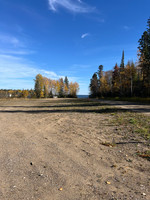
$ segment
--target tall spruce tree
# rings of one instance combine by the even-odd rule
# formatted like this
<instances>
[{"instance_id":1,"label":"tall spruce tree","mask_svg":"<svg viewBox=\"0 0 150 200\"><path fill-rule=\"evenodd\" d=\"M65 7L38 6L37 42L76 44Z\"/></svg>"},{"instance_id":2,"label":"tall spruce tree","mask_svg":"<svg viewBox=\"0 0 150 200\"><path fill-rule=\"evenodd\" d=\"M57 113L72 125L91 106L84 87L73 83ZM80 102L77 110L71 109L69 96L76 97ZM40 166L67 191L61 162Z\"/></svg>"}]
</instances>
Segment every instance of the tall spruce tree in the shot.
<instances>
[{"instance_id":1,"label":"tall spruce tree","mask_svg":"<svg viewBox=\"0 0 150 200\"><path fill-rule=\"evenodd\" d=\"M69 81L67 77L67 75L64 80L64 93L65 97L67 97L69 93Z\"/></svg>"},{"instance_id":2,"label":"tall spruce tree","mask_svg":"<svg viewBox=\"0 0 150 200\"><path fill-rule=\"evenodd\" d=\"M117 62L112 73L112 82L113 96L118 96L119 95L120 85L120 70L118 65Z\"/></svg>"},{"instance_id":3,"label":"tall spruce tree","mask_svg":"<svg viewBox=\"0 0 150 200\"><path fill-rule=\"evenodd\" d=\"M90 91L91 97L97 97L98 95L98 80L97 75L98 74L94 73L90 82L90 86L88 87L90 87Z\"/></svg>"},{"instance_id":4,"label":"tall spruce tree","mask_svg":"<svg viewBox=\"0 0 150 200\"><path fill-rule=\"evenodd\" d=\"M103 65L100 65L98 69L97 76L98 74L98 96L99 96L103 95L101 93L101 80L103 76Z\"/></svg>"},{"instance_id":5,"label":"tall spruce tree","mask_svg":"<svg viewBox=\"0 0 150 200\"><path fill-rule=\"evenodd\" d=\"M123 96L124 90L124 80L125 82L124 70L125 66L124 61L124 51L123 49L122 55L120 67L120 96Z\"/></svg>"},{"instance_id":6,"label":"tall spruce tree","mask_svg":"<svg viewBox=\"0 0 150 200\"><path fill-rule=\"evenodd\" d=\"M59 81L60 88L59 92L59 96L60 98L64 97L64 83L63 78L60 78Z\"/></svg>"},{"instance_id":7,"label":"tall spruce tree","mask_svg":"<svg viewBox=\"0 0 150 200\"><path fill-rule=\"evenodd\" d=\"M67 87L68 89L69 87L69 81L67 76L65 76L64 82Z\"/></svg>"},{"instance_id":8,"label":"tall spruce tree","mask_svg":"<svg viewBox=\"0 0 150 200\"><path fill-rule=\"evenodd\" d=\"M150 18L149 18L147 23L148 27L146 31L144 31L143 35L142 35L140 40L139 41L139 48L138 46L139 52L139 61L142 73L143 79L143 87L144 95L149 96L150 96Z\"/></svg>"},{"instance_id":9,"label":"tall spruce tree","mask_svg":"<svg viewBox=\"0 0 150 200\"><path fill-rule=\"evenodd\" d=\"M124 69L125 64L124 63L124 51L123 49L122 55L120 67L120 68L121 73Z\"/></svg>"}]
</instances>

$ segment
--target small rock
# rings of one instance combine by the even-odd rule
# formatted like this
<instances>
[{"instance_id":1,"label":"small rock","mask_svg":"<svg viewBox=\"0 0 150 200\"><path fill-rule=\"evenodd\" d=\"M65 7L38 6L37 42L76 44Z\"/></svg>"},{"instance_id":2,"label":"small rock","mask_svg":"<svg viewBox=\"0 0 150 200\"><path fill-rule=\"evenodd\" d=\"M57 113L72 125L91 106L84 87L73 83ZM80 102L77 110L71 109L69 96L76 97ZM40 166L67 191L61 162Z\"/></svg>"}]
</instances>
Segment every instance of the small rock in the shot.
<instances>
[{"instance_id":1,"label":"small rock","mask_svg":"<svg viewBox=\"0 0 150 200\"><path fill-rule=\"evenodd\" d=\"M127 162L132 162L132 160L130 159L126 159Z\"/></svg>"},{"instance_id":2,"label":"small rock","mask_svg":"<svg viewBox=\"0 0 150 200\"><path fill-rule=\"evenodd\" d=\"M117 166L115 164L110 167L112 168L116 168Z\"/></svg>"},{"instance_id":3,"label":"small rock","mask_svg":"<svg viewBox=\"0 0 150 200\"><path fill-rule=\"evenodd\" d=\"M30 163L31 167L33 164L31 161Z\"/></svg>"},{"instance_id":4,"label":"small rock","mask_svg":"<svg viewBox=\"0 0 150 200\"><path fill-rule=\"evenodd\" d=\"M143 193L143 196L146 196L146 193Z\"/></svg>"},{"instance_id":5,"label":"small rock","mask_svg":"<svg viewBox=\"0 0 150 200\"><path fill-rule=\"evenodd\" d=\"M63 190L62 186L60 189L59 187L59 191L62 191Z\"/></svg>"},{"instance_id":6,"label":"small rock","mask_svg":"<svg viewBox=\"0 0 150 200\"><path fill-rule=\"evenodd\" d=\"M108 181L105 183L110 185L112 183Z\"/></svg>"}]
</instances>

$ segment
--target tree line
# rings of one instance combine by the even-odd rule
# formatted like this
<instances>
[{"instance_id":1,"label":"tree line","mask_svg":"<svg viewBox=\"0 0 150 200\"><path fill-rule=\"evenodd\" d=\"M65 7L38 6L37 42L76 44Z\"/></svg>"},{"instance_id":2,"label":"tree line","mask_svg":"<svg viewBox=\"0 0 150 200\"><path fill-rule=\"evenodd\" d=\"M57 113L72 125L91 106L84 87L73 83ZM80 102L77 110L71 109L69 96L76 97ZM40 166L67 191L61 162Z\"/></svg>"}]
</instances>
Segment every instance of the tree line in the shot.
<instances>
[{"instance_id":1,"label":"tree line","mask_svg":"<svg viewBox=\"0 0 150 200\"><path fill-rule=\"evenodd\" d=\"M79 84L76 82L71 82L69 83L67 76L66 76L63 81L63 77L58 80L53 80L43 76L41 74L37 74L34 81L35 82L34 91L33 89L29 90L14 90L10 89L6 90L0 90L0 98L52 98L55 96L56 96L60 98L66 97L64 98L76 98L79 90Z\"/></svg>"},{"instance_id":2,"label":"tree line","mask_svg":"<svg viewBox=\"0 0 150 200\"><path fill-rule=\"evenodd\" d=\"M107 71L103 71L103 65L98 66L98 71L94 73L90 81L90 86L89 84L90 92L90 96L93 97L130 97L134 96L139 97L150 97L150 19L149 17L147 24L148 28L147 29L142 35L139 41L138 54L138 61L139 62L135 63L132 61L128 61L128 62L125 66L124 59L124 51L123 51L120 65L116 64L112 70Z\"/></svg>"},{"instance_id":3,"label":"tree line","mask_svg":"<svg viewBox=\"0 0 150 200\"><path fill-rule=\"evenodd\" d=\"M46 98L56 96L60 98L66 97L70 97L75 98L77 97L77 93L79 90L79 84L76 82L71 82L69 83L67 76L66 76L63 81L63 78L61 78L58 80L53 80L46 77L44 77L40 74L38 74L35 79L35 89L34 89L36 97L39 98Z\"/></svg>"},{"instance_id":4,"label":"tree line","mask_svg":"<svg viewBox=\"0 0 150 200\"><path fill-rule=\"evenodd\" d=\"M28 98L26 97L30 98L34 98L36 97L35 92L33 89L27 90L23 90L17 89L19 90L5 89L1 89L0 92L0 98Z\"/></svg>"}]
</instances>

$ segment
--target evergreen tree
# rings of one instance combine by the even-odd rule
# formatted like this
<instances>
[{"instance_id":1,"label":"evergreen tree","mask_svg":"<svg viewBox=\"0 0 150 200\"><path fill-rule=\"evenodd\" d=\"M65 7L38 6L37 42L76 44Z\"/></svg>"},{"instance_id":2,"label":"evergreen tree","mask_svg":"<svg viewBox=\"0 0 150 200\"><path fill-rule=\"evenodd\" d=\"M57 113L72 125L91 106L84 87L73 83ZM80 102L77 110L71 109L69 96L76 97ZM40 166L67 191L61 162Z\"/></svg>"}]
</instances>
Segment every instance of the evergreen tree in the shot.
<instances>
[{"instance_id":1,"label":"evergreen tree","mask_svg":"<svg viewBox=\"0 0 150 200\"><path fill-rule=\"evenodd\" d=\"M150 17L148 20L148 26L147 31L144 31L143 35L142 35L140 40L139 41L139 48L138 46L139 52L139 61L143 77L143 89L145 93L145 95L150 96Z\"/></svg>"},{"instance_id":2,"label":"evergreen tree","mask_svg":"<svg viewBox=\"0 0 150 200\"><path fill-rule=\"evenodd\" d=\"M119 95L120 87L120 70L117 64L116 62L116 64L113 71L112 76L112 85L113 89L112 87L113 91L113 95L115 96L118 96Z\"/></svg>"},{"instance_id":3,"label":"evergreen tree","mask_svg":"<svg viewBox=\"0 0 150 200\"><path fill-rule=\"evenodd\" d=\"M64 81L64 82L68 89L69 89L69 81L66 75Z\"/></svg>"},{"instance_id":4,"label":"evergreen tree","mask_svg":"<svg viewBox=\"0 0 150 200\"><path fill-rule=\"evenodd\" d=\"M97 76L98 74L98 96L102 96L101 90L101 86L102 80L101 82L103 75L103 65L100 65L98 69Z\"/></svg>"},{"instance_id":5,"label":"evergreen tree","mask_svg":"<svg viewBox=\"0 0 150 200\"><path fill-rule=\"evenodd\" d=\"M124 71L124 65L125 67L124 60L124 51L123 49L121 62L120 66L120 70L121 72Z\"/></svg>"},{"instance_id":6,"label":"evergreen tree","mask_svg":"<svg viewBox=\"0 0 150 200\"><path fill-rule=\"evenodd\" d=\"M124 91L125 77L124 70L125 66L124 61L124 51L123 49L122 55L120 67L120 96L123 96Z\"/></svg>"},{"instance_id":7,"label":"evergreen tree","mask_svg":"<svg viewBox=\"0 0 150 200\"><path fill-rule=\"evenodd\" d=\"M64 80L64 91L65 97L67 97L69 92L69 81L67 77L67 75Z\"/></svg>"},{"instance_id":8,"label":"evergreen tree","mask_svg":"<svg viewBox=\"0 0 150 200\"><path fill-rule=\"evenodd\" d=\"M90 82L90 86L88 87L90 87L90 91L91 97L97 97L98 95L98 80L97 75L98 74L94 73Z\"/></svg>"}]
</instances>

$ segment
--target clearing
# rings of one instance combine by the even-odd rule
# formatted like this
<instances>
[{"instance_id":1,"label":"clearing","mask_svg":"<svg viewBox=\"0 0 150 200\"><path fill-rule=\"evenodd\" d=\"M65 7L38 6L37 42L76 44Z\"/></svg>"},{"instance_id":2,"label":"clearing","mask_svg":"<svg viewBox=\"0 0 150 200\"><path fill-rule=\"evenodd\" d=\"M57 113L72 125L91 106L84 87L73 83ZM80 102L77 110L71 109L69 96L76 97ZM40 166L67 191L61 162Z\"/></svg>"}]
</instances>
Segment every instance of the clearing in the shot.
<instances>
[{"instance_id":1,"label":"clearing","mask_svg":"<svg viewBox=\"0 0 150 200\"><path fill-rule=\"evenodd\" d=\"M107 102L93 101L86 99L41 99L29 100L19 99L13 100L0 100L0 200L98 200L131 200L150 199L150 145L149 141L150 135L150 116L140 113L128 111L122 107L120 108L116 105L106 105Z\"/></svg>"}]
</instances>

